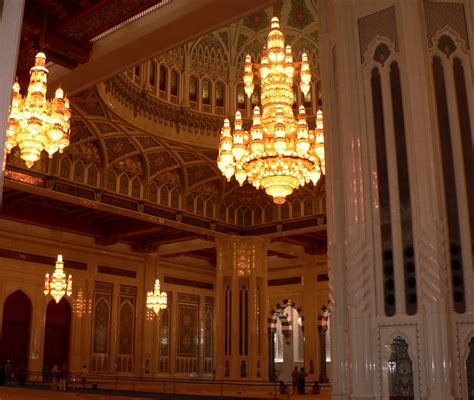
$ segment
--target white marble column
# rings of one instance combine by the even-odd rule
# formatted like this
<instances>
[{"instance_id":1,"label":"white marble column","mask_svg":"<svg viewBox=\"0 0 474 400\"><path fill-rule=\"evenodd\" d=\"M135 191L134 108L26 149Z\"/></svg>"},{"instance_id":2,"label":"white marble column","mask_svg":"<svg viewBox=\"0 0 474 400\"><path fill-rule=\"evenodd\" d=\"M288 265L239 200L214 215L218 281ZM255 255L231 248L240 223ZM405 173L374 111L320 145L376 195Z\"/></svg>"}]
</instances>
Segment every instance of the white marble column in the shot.
<instances>
[{"instance_id":1,"label":"white marble column","mask_svg":"<svg viewBox=\"0 0 474 400\"><path fill-rule=\"evenodd\" d=\"M417 245L416 250L417 257L416 261L419 284L422 316L423 358L421 368L426 371L426 398L437 400L453 399L451 370L452 364L448 337L451 333L447 310L451 308L448 295L447 267L448 263L444 233L447 229L441 202L443 186L439 174L439 170L432 167L439 162L435 145L437 132L434 116L435 108L429 109L434 106L430 67L431 63L427 59L427 44L422 0L399 0L400 18L400 44L402 60L402 73L408 77L405 82L404 102L406 114L407 145L409 149L410 178L412 182L412 205L414 213L414 233Z\"/></svg>"},{"instance_id":2,"label":"white marble column","mask_svg":"<svg viewBox=\"0 0 474 400\"><path fill-rule=\"evenodd\" d=\"M340 135L332 134L338 131L337 95L336 68L335 40L333 31L335 20L333 2L318 0L318 6L320 21L321 89L324 94L324 117L326 164L325 180L327 195L328 245L328 255L329 295L332 309L331 322L334 328L331 332L332 336L332 400L347 400L350 392L349 380L348 339L348 316L346 304L347 299L345 273L344 234L345 216L342 212L344 196L341 157L332 157L331 154L342 154L342 141Z\"/></svg>"},{"instance_id":3,"label":"white marble column","mask_svg":"<svg viewBox=\"0 0 474 400\"><path fill-rule=\"evenodd\" d=\"M4 155L5 135L8 119L12 88L15 76L23 15L24 0L5 0L0 3L0 37L3 38L0 42L0 52L1 56L0 67L0 75L2 78L0 81L0 154ZM0 170L0 192L2 192L3 182L3 167ZM0 204L1 202L1 194L0 196Z\"/></svg>"},{"instance_id":4,"label":"white marble column","mask_svg":"<svg viewBox=\"0 0 474 400\"><path fill-rule=\"evenodd\" d=\"M374 243L372 214L374 210L371 203L366 122L364 118L363 97L358 53L357 18L354 14L354 7L359 3L350 1L319 2L322 23L321 30L321 65L322 89L325 94L324 105L327 164L326 189L328 194L328 238L330 293L333 311L331 320L333 324L332 341L334 352L332 360L333 391L332 398L366 400L379 398L377 377L378 361L376 326L375 268L373 252Z\"/></svg>"}]
</instances>

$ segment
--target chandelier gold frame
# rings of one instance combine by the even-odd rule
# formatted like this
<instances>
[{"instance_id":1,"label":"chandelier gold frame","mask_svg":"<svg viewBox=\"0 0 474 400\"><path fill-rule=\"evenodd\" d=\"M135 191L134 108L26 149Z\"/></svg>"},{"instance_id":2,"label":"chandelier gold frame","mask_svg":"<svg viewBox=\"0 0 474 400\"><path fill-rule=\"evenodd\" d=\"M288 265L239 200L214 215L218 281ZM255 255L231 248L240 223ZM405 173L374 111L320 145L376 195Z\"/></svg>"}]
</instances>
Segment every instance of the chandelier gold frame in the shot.
<instances>
[{"instance_id":1,"label":"chandelier gold frame","mask_svg":"<svg viewBox=\"0 0 474 400\"><path fill-rule=\"evenodd\" d=\"M62 254L58 254L55 266L55 270L51 276L47 273L45 277L44 288L44 292L45 296L51 295L57 304L59 303L64 296L70 297L72 294L72 275L67 276L64 271L64 264Z\"/></svg>"},{"instance_id":2,"label":"chandelier gold frame","mask_svg":"<svg viewBox=\"0 0 474 400\"><path fill-rule=\"evenodd\" d=\"M35 58L35 64L30 70L30 80L26 97L20 95L20 86L18 82L13 85L11 106L6 135L6 142L5 147L6 153L10 153L13 148L18 146L20 150L20 156L25 162L28 168L41 158L41 153L44 149L48 153L50 158L58 151L62 153L63 149L69 145L70 116L69 101L64 95L64 91L60 88L56 90L54 99L46 100L48 70L46 66L46 55L42 52L38 52Z\"/></svg>"},{"instance_id":3,"label":"chandelier gold frame","mask_svg":"<svg viewBox=\"0 0 474 400\"><path fill-rule=\"evenodd\" d=\"M147 308L153 311L155 315L158 315L160 311L167 308L167 294L165 291L161 292L160 287L160 282L158 278L156 278L153 291L148 291L147 294L146 304Z\"/></svg>"},{"instance_id":4,"label":"chandelier gold frame","mask_svg":"<svg viewBox=\"0 0 474 400\"><path fill-rule=\"evenodd\" d=\"M263 49L260 64L252 64L250 55L246 56L245 61L243 79L247 96L251 96L254 90L254 69L260 78L261 92L261 109L257 105L253 111L253 119L250 131L244 130L241 112L236 111L233 131L229 119L225 119L220 138L218 162L219 168L228 181L234 176L242 187L245 180L258 189L262 186L267 194L271 196L276 204L282 204L293 191L311 181L316 184L325 171L323 126L322 111L317 112L316 130L309 130L304 107L300 107L296 118L292 109L295 99L293 88L297 70L300 77L299 86L304 95L308 95L310 89L311 73L307 54L303 52L301 62L294 62L291 46L285 46L283 34L280 30L278 17L273 17L271 24L271 30L267 38L267 47Z\"/></svg>"}]
</instances>

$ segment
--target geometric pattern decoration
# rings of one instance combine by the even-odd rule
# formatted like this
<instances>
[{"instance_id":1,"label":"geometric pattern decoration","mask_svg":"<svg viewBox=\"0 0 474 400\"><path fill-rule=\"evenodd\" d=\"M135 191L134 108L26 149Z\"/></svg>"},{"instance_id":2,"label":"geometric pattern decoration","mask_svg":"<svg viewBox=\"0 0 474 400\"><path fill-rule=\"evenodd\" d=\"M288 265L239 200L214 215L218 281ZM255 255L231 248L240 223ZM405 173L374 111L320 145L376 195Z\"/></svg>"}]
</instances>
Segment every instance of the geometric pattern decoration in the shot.
<instances>
[{"instance_id":1,"label":"geometric pattern decoration","mask_svg":"<svg viewBox=\"0 0 474 400\"><path fill-rule=\"evenodd\" d=\"M93 300L92 346L90 369L94 372L109 372L110 341L110 331L112 299L112 291L113 287L112 283L98 282L96 280L94 289Z\"/></svg>"},{"instance_id":2,"label":"geometric pattern decoration","mask_svg":"<svg viewBox=\"0 0 474 400\"><path fill-rule=\"evenodd\" d=\"M177 314L177 335L176 358L176 373L198 373L198 354L199 332L199 296L190 294L178 293Z\"/></svg>"},{"instance_id":3,"label":"geometric pattern decoration","mask_svg":"<svg viewBox=\"0 0 474 400\"><path fill-rule=\"evenodd\" d=\"M206 296L205 298L204 311L204 369L203 373L213 373L213 334L214 312L214 298Z\"/></svg>"},{"instance_id":4,"label":"geometric pattern decoration","mask_svg":"<svg viewBox=\"0 0 474 400\"><path fill-rule=\"evenodd\" d=\"M414 388L413 363L408 353L408 344L402 337L398 336L393 341L391 345L391 350L392 350L388 364L390 384L390 399L397 399L410 400L414 399Z\"/></svg>"},{"instance_id":5,"label":"geometric pattern decoration","mask_svg":"<svg viewBox=\"0 0 474 400\"><path fill-rule=\"evenodd\" d=\"M426 1L423 8L425 13L426 29L428 45L430 48L433 44L433 40L439 30L448 27L456 32L464 42L466 50L469 50L470 46L468 36L464 4L460 3L436 2Z\"/></svg>"},{"instance_id":6,"label":"geometric pattern decoration","mask_svg":"<svg viewBox=\"0 0 474 400\"><path fill-rule=\"evenodd\" d=\"M117 369L117 372L128 373L133 372L134 364L134 349L135 325L136 287L120 285L119 302L118 329Z\"/></svg>"},{"instance_id":7,"label":"geometric pattern decoration","mask_svg":"<svg viewBox=\"0 0 474 400\"><path fill-rule=\"evenodd\" d=\"M378 36L384 37L389 39L391 43L393 43L397 52L398 52L398 37L396 24L395 7L390 7L359 19L358 23L359 27L360 57L362 65L365 61L365 55L372 41Z\"/></svg>"},{"instance_id":8,"label":"geometric pattern decoration","mask_svg":"<svg viewBox=\"0 0 474 400\"><path fill-rule=\"evenodd\" d=\"M468 357L466 361L466 369L468 388L468 393L470 400L474 395L474 338L471 338L471 339L468 345L469 347L469 353Z\"/></svg>"}]
</instances>

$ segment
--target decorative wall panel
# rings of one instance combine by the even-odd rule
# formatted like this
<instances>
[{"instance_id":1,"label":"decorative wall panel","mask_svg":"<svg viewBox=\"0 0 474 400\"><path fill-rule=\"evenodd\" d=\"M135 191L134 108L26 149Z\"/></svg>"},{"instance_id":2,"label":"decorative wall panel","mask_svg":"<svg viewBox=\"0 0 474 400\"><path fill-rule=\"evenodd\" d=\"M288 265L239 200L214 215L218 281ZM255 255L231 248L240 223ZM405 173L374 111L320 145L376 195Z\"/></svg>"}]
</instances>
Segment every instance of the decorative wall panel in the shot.
<instances>
[{"instance_id":1,"label":"decorative wall panel","mask_svg":"<svg viewBox=\"0 0 474 400\"><path fill-rule=\"evenodd\" d=\"M365 60L365 55L370 45L377 36L387 37L395 46L395 49L398 53L398 38L396 25L395 10L394 6L358 19L359 29L360 55L362 65Z\"/></svg>"},{"instance_id":2,"label":"decorative wall panel","mask_svg":"<svg viewBox=\"0 0 474 400\"><path fill-rule=\"evenodd\" d=\"M91 372L109 372L110 342L110 323L112 307L112 296L113 286L111 283L99 282L95 282L93 298L93 312L92 335L92 350L90 368Z\"/></svg>"},{"instance_id":3,"label":"decorative wall panel","mask_svg":"<svg viewBox=\"0 0 474 400\"><path fill-rule=\"evenodd\" d=\"M136 296L136 287L120 285L119 299L118 328L117 368L117 372L128 373L133 372L134 358L134 346L135 324Z\"/></svg>"},{"instance_id":4,"label":"decorative wall panel","mask_svg":"<svg viewBox=\"0 0 474 400\"><path fill-rule=\"evenodd\" d=\"M424 6L428 44L429 48L433 44L433 40L436 36L437 32L445 28L448 28L456 32L464 42L467 49L469 49L469 43L464 5L463 3L433 2L425 2Z\"/></svg>"},{"instance_id":5,"label":"decorative wall panel","mask_svg":"<svg viewBox=\"0 0 474 400\"><path fill-rule=\"evenodd\" d=\"M214 304L214 298L206 296L205 298L204 311L204 369L203 373L213 373L213 334Z\"/></svg>"},{"instance_id":6,"label":"decorative wall panel","mask_svg":"<svg viewBox=\"0 0 474 400\"><path fill-rule=\"evenodd\" d=\"M198 373L198 353L199 331L199 319L198 315L199 307L199 296L187 294L178 293L177 316L177 334L176 363L175 369L177 373Z\"/></svg>"}]
</instances>

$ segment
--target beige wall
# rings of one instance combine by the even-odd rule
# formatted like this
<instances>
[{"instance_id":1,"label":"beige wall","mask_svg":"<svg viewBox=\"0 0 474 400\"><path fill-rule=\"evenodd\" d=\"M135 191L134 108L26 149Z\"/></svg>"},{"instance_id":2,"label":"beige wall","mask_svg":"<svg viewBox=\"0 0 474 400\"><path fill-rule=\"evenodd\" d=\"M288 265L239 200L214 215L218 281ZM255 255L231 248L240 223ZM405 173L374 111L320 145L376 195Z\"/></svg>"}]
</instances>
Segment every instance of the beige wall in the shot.
<instances>
[{"instance_id":1,"label":"beige wall","mask_svg":"<svg viewBox=\"0 0 474 400\"><path fill-rule=\"evenodd\" d=\"M128 246L118 244L105 247L96 245L93 238L86 237L16 222L3 220L0 224L0 249L12 250L17 252L54 258L60 252L66 261L66 274L73 274L73 294L70 299L73 311L71 331L70 356L70 368L73 373L79 371L82 364L90 365L93 331L93 296L95 281L113 284L111 306L110 331L109 373L115 373L115 361L117 356L119 321L119 296L121 286L133 286L137 288L133 371L136 376L160 376L159 361L160 318L146 319L146 290L152 290L156 272L162 284L162 289L171 292L170 363L169 373L178 377L188 377L190 373L176 373L178 322L178 294L194 295L199 304L197 330L198 376L211 378L212 374L204 374L204 360L205 298L214 298L215 284L215 273L212 268L208 268L184 258L180 261L159 258L156 254L146 254L132 253ZM303 311L306 337L305 354L306 367L309 372L309 359L314 361L314 380L319 372L319 346L317 330L318 316L322 306L327 304L327 282L317 282L317 275L326 273L326 258L321 256L306 256L300 264L289 268L269 268L269 280L298 276L302 276L302 284L273 286L268 289L268 310L286 298L291 298ZM32 301L32 319L28 370L39 374L42 370L46 306L50 299L43 295L44 274L53 272L55 265L0 257L0 324L5 298L20 288ZM167 283L163 282L165 276L213 284L214 290ZM100 265L136 272L136 278L101 273L97 270ZM87 271L67 268L67 260L87 263ZM85 300L83 315L77 301L80 290ZM214 329L219 331L220 321L215 321Z\"/></svg>"}]
</instances>

